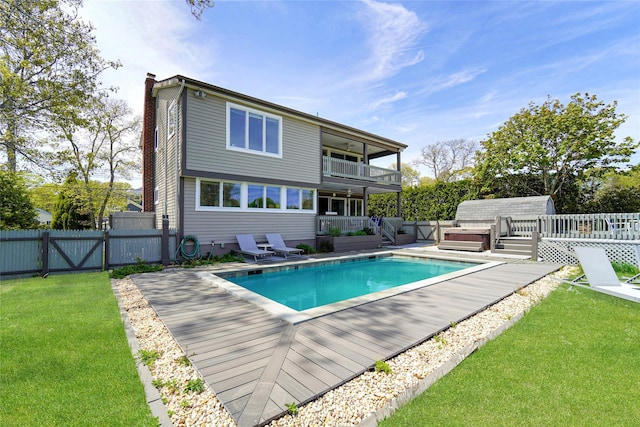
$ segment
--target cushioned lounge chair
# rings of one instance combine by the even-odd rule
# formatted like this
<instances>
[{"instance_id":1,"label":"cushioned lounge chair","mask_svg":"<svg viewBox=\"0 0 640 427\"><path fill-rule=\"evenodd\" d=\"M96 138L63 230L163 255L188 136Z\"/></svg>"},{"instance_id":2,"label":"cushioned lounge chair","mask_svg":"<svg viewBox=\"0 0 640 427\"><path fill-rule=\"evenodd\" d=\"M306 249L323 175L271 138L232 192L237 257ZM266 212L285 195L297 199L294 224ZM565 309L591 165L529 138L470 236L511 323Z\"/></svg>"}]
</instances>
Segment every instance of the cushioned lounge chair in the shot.
<instances>
[{"instance_id":1,"label":"cushioned lounge chair","mask_svg":"<svg viewBox=\"0 0 640 427\"><path fill-rule=\"evenodd\" d=\"M582 267L589 286L585 286L585 284L580 282L579 277L576 281L570 282L572 286L578 286L583 287L632 301L640 303L640 287L629 283L637 277L637 275L625 282L620 281L612 267L610 261L603 248L595 247L575 247L574 251Z\"/></svg>"},{"instance_id":2,"label":"cushioned lounge chair","mask_svg":"<svg viewBox=\"0 0 640 427\"><path fill-rule=\"evenodd\" d=\"M282 254L285 258L289 255L301 256L304 250L296 248L287 247L282 238L280 234L273 233L271 234L266 234L266 237L270 245L272 245L271 250L277 253Z\"/></svg>"},{"instance_id":3,"label":"cushioned lounge chair","mask_svg":"<svg viewBox=\"0 0 640 427\"><path fill-rule=\"evenodd\" d=\"M266 250L259 249L252 235L248 234L243 234L239 235L236 235L236 238L240 247L240 253L251 256L253 256L256 263L260 259L271 258L274 253L270 251Z\"/></svg>"}]
</instances>

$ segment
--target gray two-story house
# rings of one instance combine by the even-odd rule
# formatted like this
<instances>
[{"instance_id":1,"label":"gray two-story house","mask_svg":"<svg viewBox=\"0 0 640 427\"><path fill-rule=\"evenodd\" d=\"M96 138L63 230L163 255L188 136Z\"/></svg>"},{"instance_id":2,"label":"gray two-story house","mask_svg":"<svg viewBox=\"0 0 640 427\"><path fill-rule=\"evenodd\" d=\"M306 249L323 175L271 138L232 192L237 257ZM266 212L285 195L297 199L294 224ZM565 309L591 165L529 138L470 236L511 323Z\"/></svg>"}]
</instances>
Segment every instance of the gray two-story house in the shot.
<instances>
[{"instance_id":1,"label":"gray two-story house","mask_svg":"<svg viewBox=\"0 0 640 427\"><path fill-rule=\"evenodd\" d=\"M146 78L142 141L143 159L143 211L155 211L158 227L165 216L169 219L170 227L178 229L181 236L194 235L206 251L214 241L216 252L237 248L235 234L253 234L258 242L267 233L281 233L287 244L306 243L313 246L320 227L319 217L352 218L366 218L367 197L373 193L401 192L401 152L407 145L370 133L179 75L158 82L151 73ZM396 163L398 170L372 166L370 160L388 156L388 164Z\"/></svg>"}]
</instances>

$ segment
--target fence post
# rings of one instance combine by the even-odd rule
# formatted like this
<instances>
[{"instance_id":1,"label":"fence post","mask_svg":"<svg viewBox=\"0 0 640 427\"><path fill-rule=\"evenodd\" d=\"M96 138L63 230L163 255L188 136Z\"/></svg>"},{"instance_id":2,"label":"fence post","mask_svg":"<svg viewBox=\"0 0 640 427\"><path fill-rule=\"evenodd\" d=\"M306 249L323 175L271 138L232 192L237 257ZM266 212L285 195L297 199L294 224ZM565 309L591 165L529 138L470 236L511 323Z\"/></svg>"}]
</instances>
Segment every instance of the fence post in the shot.
<instances>
[{"instance_id":1,"label":"fence post","mask_svg":"<svg viewBox=\"0 0 640 427\"><path fill-rule=\"evenodd\" d=\"M42 264L42 277L44 278L48 276L49 272L48 258L49 236L49 231L44 231L42 235L42 252L41 256Z\"/></svg>"},{"instance_id":2,"label":"fence post","mask_svg":"<svg viewBox=\"0 0 640 427\"><path fill-rule=\"evenodd\" d=\"M538 244L540 236L539 237L539 232L534 231L532 234L532 244L531 251L532 251L531 255L531 259L537 261L538 261Z\"/></svg>"},{"instance_id":3,"label":"fence post","mask_svg":"<svg viewBox=\"0 0 640 427\"><path fill-rule=\"evenodd\" d=\"M104 234L104 253L104 270L107 271L109 270L109 231L105 229Z\"/></svg>"},{"instance_id":4,"label":"fence post","mask_svg":"<svg viewBox=\"0 0 640 427\"><path fill-rule=\"evenodd\" d=\"M168 215L162 215L162 227L161 250L161 255L162 265L167 265L170 263L169 248L169 220Z\"/></svg>"}]
</instances>

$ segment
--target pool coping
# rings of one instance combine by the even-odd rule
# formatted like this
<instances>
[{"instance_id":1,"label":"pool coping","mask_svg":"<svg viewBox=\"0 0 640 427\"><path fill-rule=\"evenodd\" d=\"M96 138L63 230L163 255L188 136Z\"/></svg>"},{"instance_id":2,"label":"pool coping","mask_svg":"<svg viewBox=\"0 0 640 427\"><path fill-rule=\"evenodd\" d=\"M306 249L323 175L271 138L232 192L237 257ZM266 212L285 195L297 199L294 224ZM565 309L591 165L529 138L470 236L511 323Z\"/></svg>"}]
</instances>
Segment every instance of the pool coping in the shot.
<instances>
[{"instance_id":1,"label":"pool coping","mask_svg":"<svg viewBox=\"0 0 640 427\"><path fill-rule=\"evenodd\" d=\"M451 257L441 257L431 254L420 254L394 250L387 250L362 254L350 254L331 258L306 260L295 263L282 263L267 265L252 265L252 268L243 268L221 272L202 271L197 273L199 277L243 300L253 304L273 315L293 325L368 303L391 297L425 287L494 267L506 263L501 261L470 259L458 259ZM410 258L433 259L474 263L478 265L449 273L376 292L301 311L295 310L227 280L219 275L231 276L236 272L240 272L244 275L259 271L298 269L302 266L326 265L391 256Z\"/></svg>"}]
</instances>

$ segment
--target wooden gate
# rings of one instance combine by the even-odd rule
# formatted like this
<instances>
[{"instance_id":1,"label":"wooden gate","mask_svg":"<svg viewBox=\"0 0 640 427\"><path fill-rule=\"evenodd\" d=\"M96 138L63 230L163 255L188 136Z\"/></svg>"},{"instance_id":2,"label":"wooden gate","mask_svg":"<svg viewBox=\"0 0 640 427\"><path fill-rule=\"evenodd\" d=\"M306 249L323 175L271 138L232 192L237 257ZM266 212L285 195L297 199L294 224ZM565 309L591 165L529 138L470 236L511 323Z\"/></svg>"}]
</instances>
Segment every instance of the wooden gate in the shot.
<instances>
[{"instance_id":1,"label":"wooden gate","mask_svg":"<svg viewBox=\"0 0 640 427\"><path fill-rule=\"evenodd\" d=\"M52 230L43 232L42 241L43 269L42 273L44 277L51 272L80 271L102 271L104 258L104 233L101 231L93 231Z\"/></svg>"}]
</instances>

